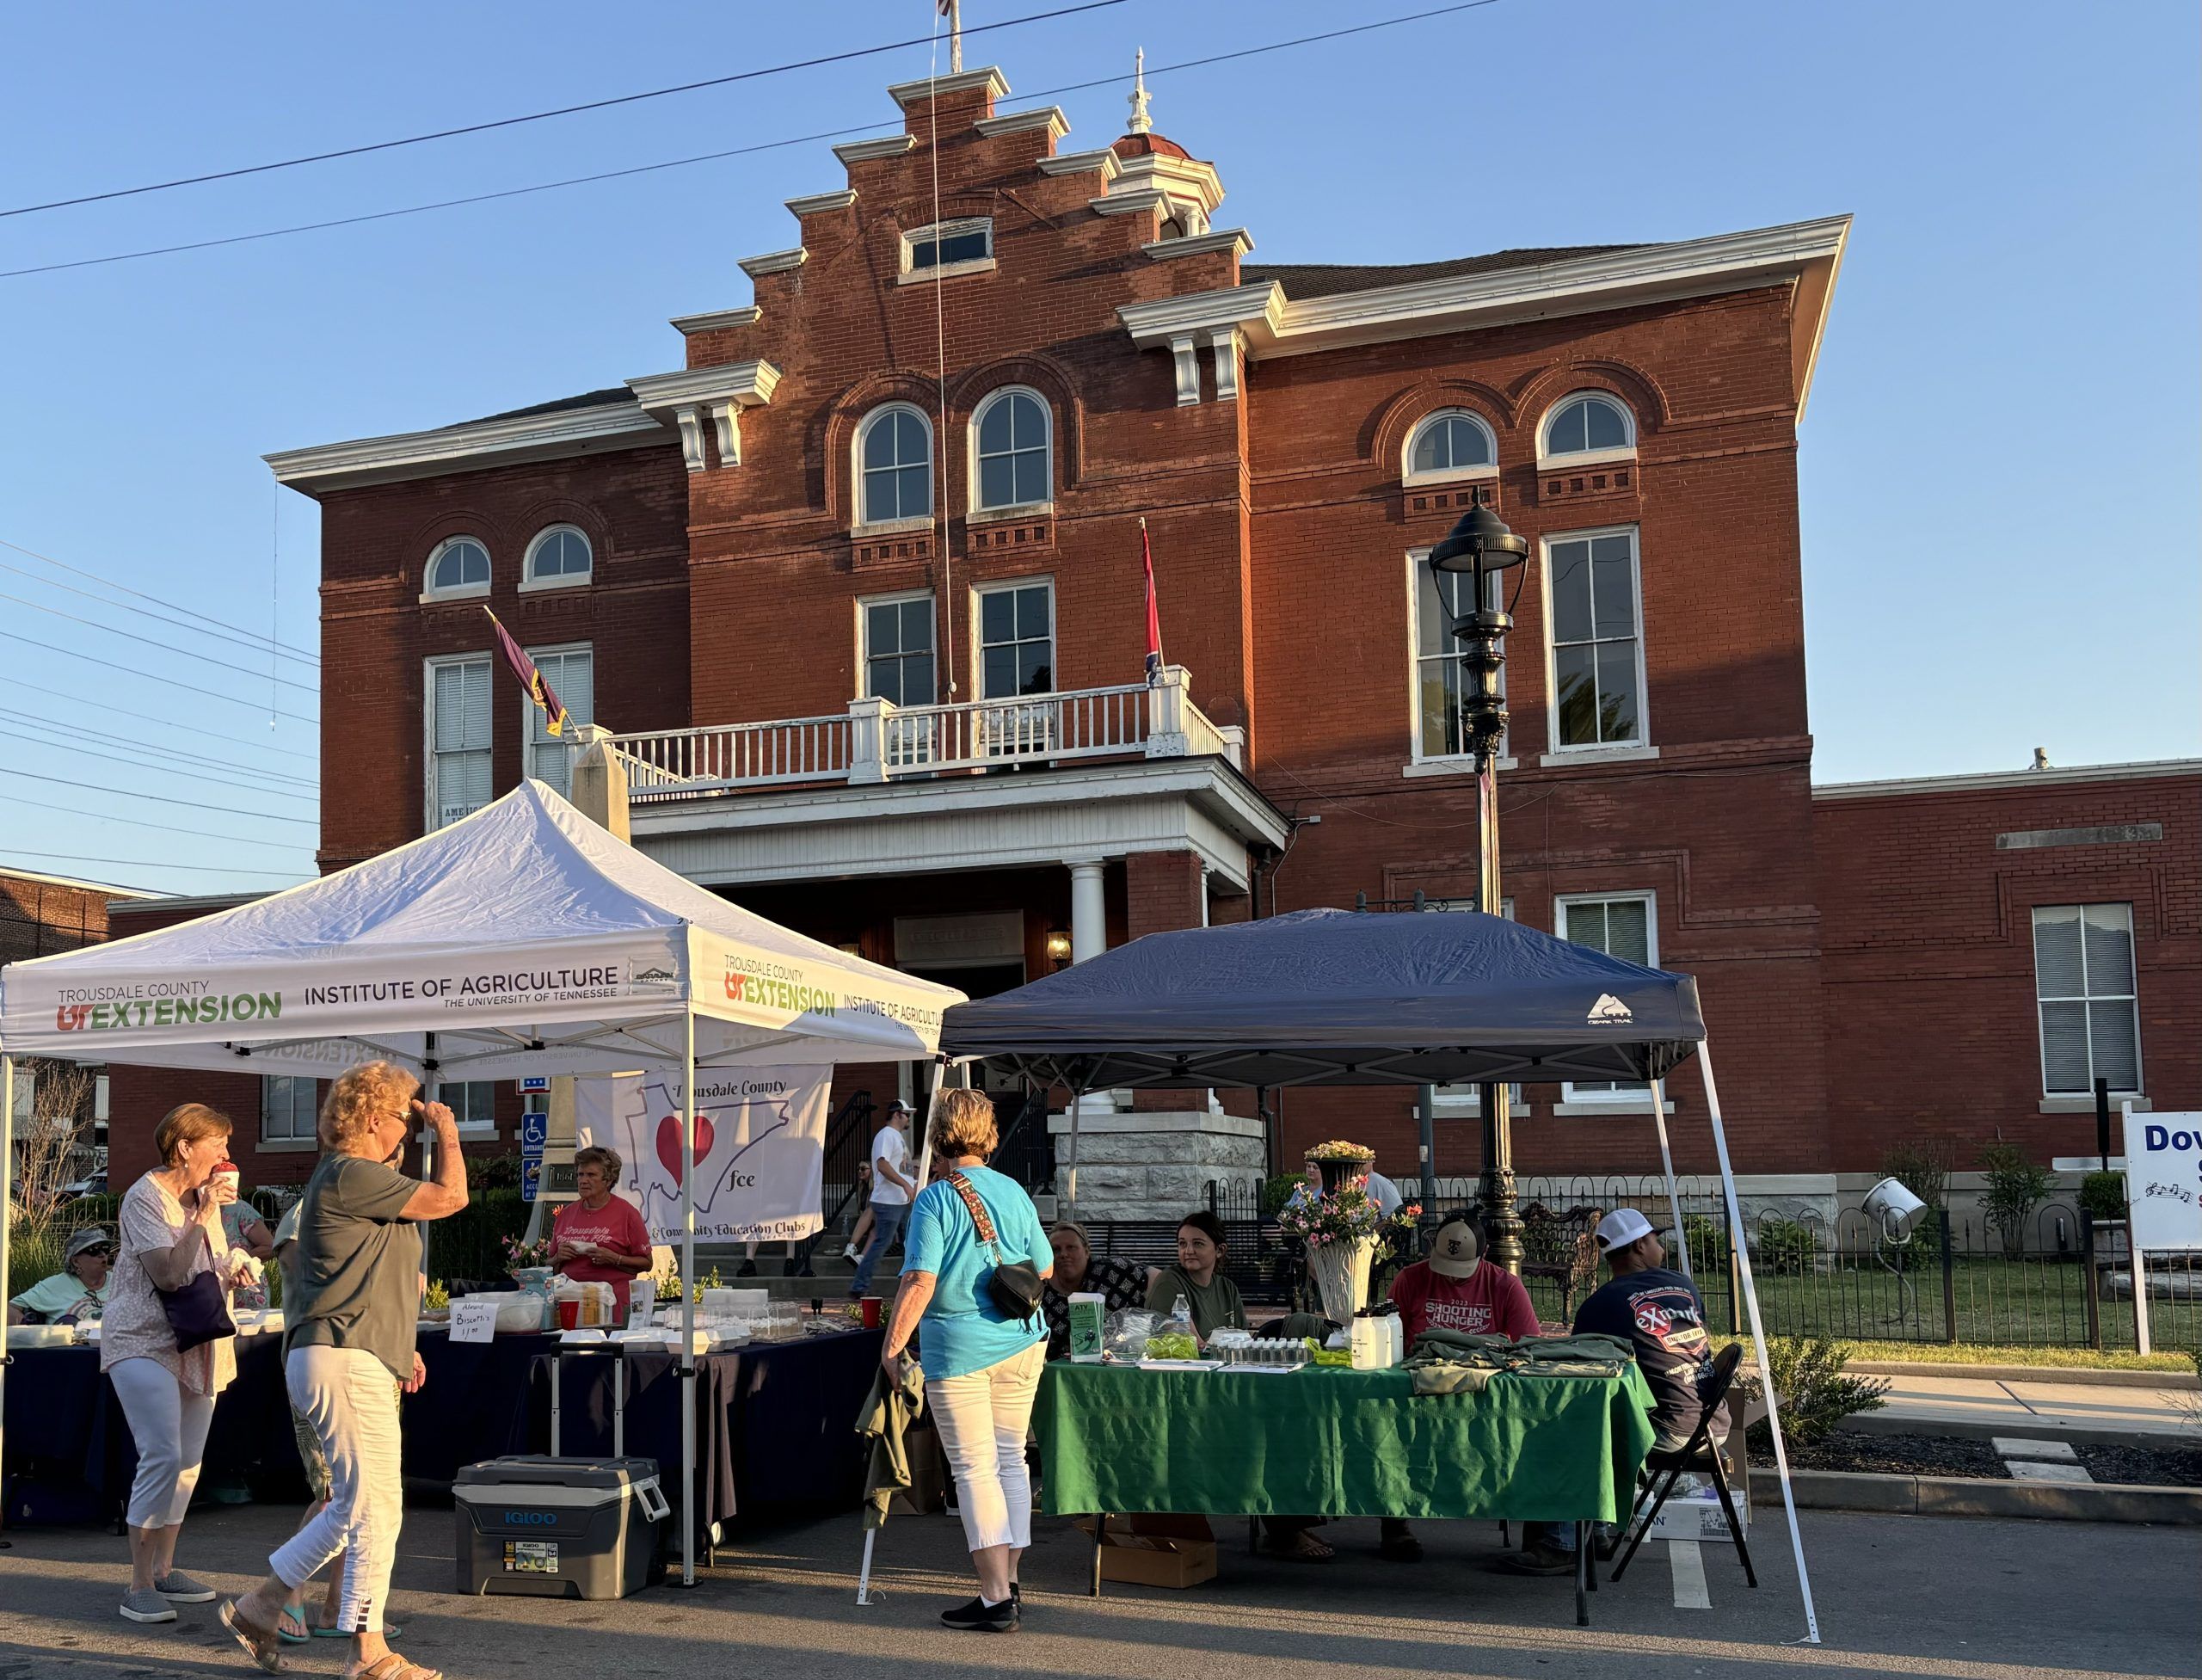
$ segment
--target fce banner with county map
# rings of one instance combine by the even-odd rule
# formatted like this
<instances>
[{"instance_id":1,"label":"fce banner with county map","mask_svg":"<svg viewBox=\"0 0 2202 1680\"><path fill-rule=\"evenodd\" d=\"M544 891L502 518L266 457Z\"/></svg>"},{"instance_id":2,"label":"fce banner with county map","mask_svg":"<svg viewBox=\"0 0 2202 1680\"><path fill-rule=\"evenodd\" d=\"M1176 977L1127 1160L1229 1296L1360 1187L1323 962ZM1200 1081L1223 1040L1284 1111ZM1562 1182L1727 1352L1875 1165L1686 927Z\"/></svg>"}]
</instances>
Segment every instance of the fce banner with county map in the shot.
<instances>
[{"instance_id":1,"label":"fce banner with county map","mask_svg":"<svg viewBox=\"0 0 2202 1680\"><path fill-rule=\"evenodd\" d=\"M698 1074L693 1191L697 1236L704 1240L777 1241L807 1237L820 1229L825 1136L833 1069L821 1065L784 1068L744 1067ZM652 1073L575 1080L577 1143L610 1147L624 1163L617 1193L639 1208L655 1244L678 1245L682 1231L680 1167L683 1096L680 1075Z\"/></svg>"}]
</instances>

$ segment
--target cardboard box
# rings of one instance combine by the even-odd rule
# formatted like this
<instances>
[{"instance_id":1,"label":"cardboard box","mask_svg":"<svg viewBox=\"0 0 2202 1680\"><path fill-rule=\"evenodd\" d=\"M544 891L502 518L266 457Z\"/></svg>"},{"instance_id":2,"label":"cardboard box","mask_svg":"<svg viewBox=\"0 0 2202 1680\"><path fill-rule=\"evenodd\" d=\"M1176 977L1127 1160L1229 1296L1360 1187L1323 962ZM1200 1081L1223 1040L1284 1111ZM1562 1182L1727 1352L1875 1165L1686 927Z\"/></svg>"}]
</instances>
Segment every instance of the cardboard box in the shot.
<instances>
[{"instance_id":1,"label":"cardboard box","mask_svg":"<svg viewBox=\"0 0 2202 1680\"><path fill-rule=\"evenodd\" d=\"M1103 1580L1178 1589L1190 1588L1214 1578L1217 1572L1217 1546L1215 1542L1121 1531L1113 1521L1102 1542L1101 1574ZM1090 1535L1092 1528L1090 1520L1081 1518L1078 1525Z\"/></svg>"},{"instance_id":2,"label":"cardboard box","mask_svg":"<svg viewBox=\"0 0 2202 1680\"><path fill-rule=\"evenodd\" d=\"M1688 1492L1681 1483L1664 1505L1645 1536L1649 1539L1713 1541L1723 1543L1733 1543L1717 1494L1708 1479ZM1730 1490L1740 1521L1747 1535L1750 1519L1747 1488L1731 1483ZM1694 1479L1686 1474L1684 1484Z\"/></svg>"}]
</instances>

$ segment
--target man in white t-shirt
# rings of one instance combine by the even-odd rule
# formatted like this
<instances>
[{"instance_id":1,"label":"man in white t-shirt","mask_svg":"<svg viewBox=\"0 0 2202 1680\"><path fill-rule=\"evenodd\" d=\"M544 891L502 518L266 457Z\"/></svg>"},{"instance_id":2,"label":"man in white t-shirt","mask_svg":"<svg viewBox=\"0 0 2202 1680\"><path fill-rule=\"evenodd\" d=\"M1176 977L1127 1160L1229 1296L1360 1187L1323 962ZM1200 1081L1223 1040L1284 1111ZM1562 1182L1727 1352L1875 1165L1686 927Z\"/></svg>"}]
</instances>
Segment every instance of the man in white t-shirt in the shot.
<instances>
[{"instance_id":1,"label":"man in white t-shirt","mask_svg":"<svg viewBox=\"0 0 2202 1680\"><path fill-rule=\"evenodd\" d=\"M869 1292L874 1271L887 1249L899 1236L915 1192L907 1135L912 1115L910 1105L899 1100L889 1105L884 1123L870 1142L870 1162L873 1178L870 1204L874 1223L873 1234L858 1263L848 1292L852 1298L859 1298Z\"/></svg>"}]
</instances>

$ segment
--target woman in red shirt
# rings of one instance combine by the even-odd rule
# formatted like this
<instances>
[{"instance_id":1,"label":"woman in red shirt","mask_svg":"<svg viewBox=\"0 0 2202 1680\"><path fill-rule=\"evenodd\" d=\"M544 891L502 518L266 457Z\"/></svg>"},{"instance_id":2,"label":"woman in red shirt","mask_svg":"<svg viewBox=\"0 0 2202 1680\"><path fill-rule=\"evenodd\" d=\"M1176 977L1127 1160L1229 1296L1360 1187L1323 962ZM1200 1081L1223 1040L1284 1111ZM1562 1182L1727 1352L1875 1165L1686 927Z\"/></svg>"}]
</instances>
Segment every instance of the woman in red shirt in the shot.
<instances>
[{"instance_id":1,"label":"woman in red shirt","mask_svg":"<svg viewBox=\"0 0 2202 1680\"><path fill-rule=\"evenodd\" d=\"M618 1155L606 1148L589 1147L577 1151L575 1160L575 1201L563 1207L555 1216L550 1264L563 1276L576 1282L604 1282L613 1287L615 1323L624 1326L629 1314L631 1279L651 1268L651 1243L642 1215L632 1204L612 1194L623 1165Z\"/></svg>"}]
</instances>

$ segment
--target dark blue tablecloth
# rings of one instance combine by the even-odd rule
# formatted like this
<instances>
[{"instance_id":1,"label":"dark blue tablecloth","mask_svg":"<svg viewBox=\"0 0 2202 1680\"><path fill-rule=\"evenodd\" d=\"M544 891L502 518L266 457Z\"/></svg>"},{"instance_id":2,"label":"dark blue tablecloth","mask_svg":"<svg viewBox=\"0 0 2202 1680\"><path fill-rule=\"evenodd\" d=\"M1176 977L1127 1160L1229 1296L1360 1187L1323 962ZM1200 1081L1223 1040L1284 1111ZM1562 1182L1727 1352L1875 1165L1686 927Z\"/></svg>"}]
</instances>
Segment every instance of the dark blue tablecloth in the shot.
<instances>
[{"instance_id":1,"label":"dark blue tablecloth","mask_svg":"<svg viewBox=\"0 0 2202 1680\"><path fill-rule=\"evenodd\" d=\"M117 1397L100 1368L100 1350L89 1347L22 1350L13 1354L5 1384L4 1457L0 1471L6 1521L11 1524L112 1521L120 1514L136 1466L137 1452ZM266 1498L304 1498L304 1481L282 1384L280 1335L240 1337L235 1345L237 1377L218 1400L204 1458L200 1487L206 1493L243 1486Z\"/></svg>"},{"instance_id":2,"label":"dark blue tablecloth","mask_svg":"<svg viewBox=\"0 0 2202 1680\"><path fill-rule=\"evenodd\" d=\"M861 1497L863 1453L852 1425L879 1360L881 1331L852 1331L708 1356L698 1363L697 1509L704 1529L803 1511L852 1508ZM16 1353L5 1382L4 1513L11 1524L112 1521L120 1513L137 1460L126 1423L94 1348L26 1350ZM448 1485L460 1466L509 1453L550 1450L550 1370L558 1343L550 1335L503 1335L487 1344L456 1344L432 1331L418 1338L427 1381L403 1403L403 1471L409 1480ZM201 1492L243 1485L262 1498L304 1501L304 1492L282 1378L280 1336L240 1338L237 1379L218 1401L201 1476ZM674 1488L680 1454L678 1363L669 1349L628 1353L627 1452L658 1459ZM563 1449L569 1456L611 1451L613 1359L600 1351L569 1359L562 1394Z\"/></svg>"}]
</instances>

